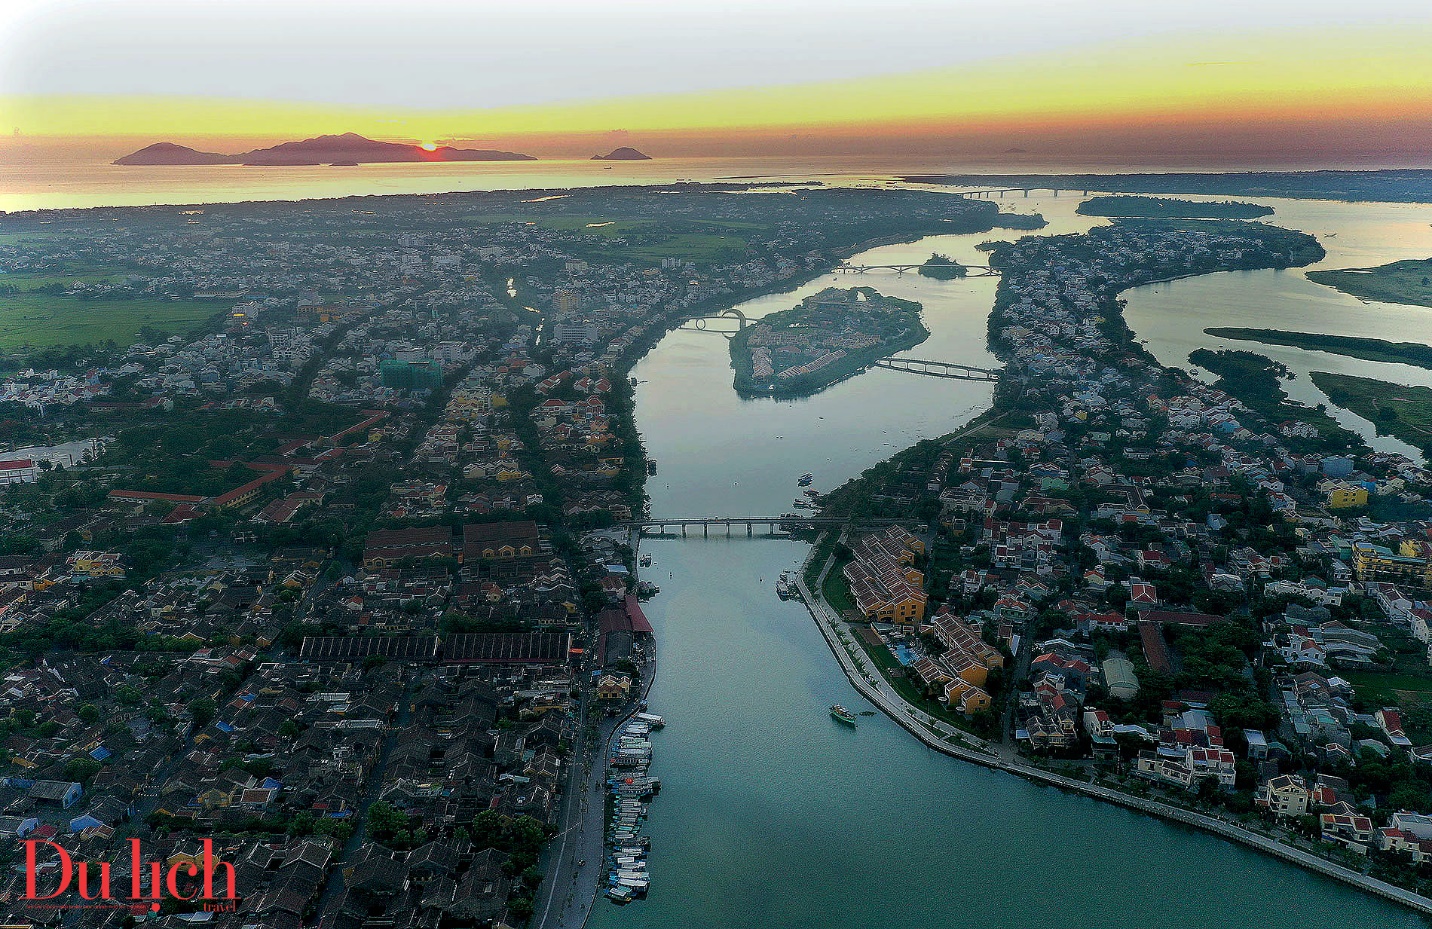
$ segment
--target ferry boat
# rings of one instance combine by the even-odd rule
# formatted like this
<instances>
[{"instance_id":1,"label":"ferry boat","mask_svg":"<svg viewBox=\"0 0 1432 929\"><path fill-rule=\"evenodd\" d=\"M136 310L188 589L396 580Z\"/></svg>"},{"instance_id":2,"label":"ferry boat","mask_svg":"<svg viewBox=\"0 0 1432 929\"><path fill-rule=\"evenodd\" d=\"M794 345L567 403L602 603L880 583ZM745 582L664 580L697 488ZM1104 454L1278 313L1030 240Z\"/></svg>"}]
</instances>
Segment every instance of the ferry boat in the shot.
<instances>
[{"instance_id":1,"label":"ferry boat","mask_svg":"<svg viewBox=\"0 0 1432 929\"><path fill-rule=\"evenodd\" d=\"M776 591L781 600L788 600L797 595L797 589L791 579L788 572L781 574L776 585Z\"/></svg>"},{"instance_id":2,"label":"ferry boat","mask_svg":"<svg viewBox=\"0 0 1432 929\"><path fill-rule=\"evenodd\" d=\"M814 478L812 473L806 472L799 477L798 481L798 485L802 487L808 486L813 482Z\"/></svg>"},{"instance_id":3,"label":"ferry boat","mask_svg":"<svg viewBox=\"0 0 1432 929\"><path fill-rule=\"evenodd\" d=\"M837 704L830 706L829 711L831 716L838 721L854 727L857 719L856 715L841 705Z\"/></svg>"},{"instance_id":4,"label":"ferry boat","mask_svg":"<svg viewBox=\"0 0 1432 929\"><path fill-rule=\"evenodd\" d=\"M606 895L612 900L619 905L629 903L635 896L634 891L629 887L617 885L612 887L607 890Z\"/></svg>"},{"instance_id":5,"label":"ferry boat","mask_svg":"<svg viewBox=\"0 0 1432 929\"><path fill-rule=\"evenodd\" d=\"M798 509L814 509L816 505L804 499L795 499L792 504L792 506Z\"/></svg>"},{"instance_id":6,"label":"ferry boat","mask_svg":"<svg viewBox=\"0 0 1432 929\"><path fill-rule=\"evenodd\" d=\"M661 716L644 712L640 712L634 715L634 718L646 724L653 729L659 729L665 726L665 720Z\"/></svg>"},{"instance_id":7,"label":"ferry boat","mask_svg":"<svg viewBox=\"0 0 1432 929\"><path fill-rule=\"evenodd\" d=\"M643 554L640 559L640 567L650 567L652 563L652 558L650 554Z\"/></svg>"}]
</instances>

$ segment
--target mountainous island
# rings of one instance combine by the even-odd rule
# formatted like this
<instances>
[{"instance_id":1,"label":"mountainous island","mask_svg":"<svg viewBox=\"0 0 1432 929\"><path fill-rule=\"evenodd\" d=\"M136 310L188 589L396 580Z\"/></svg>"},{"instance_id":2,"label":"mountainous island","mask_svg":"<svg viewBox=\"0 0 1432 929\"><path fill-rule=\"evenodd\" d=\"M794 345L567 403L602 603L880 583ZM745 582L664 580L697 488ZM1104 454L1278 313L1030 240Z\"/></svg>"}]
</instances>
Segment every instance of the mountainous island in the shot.
<instances>
[{"instance_id":1,"label":"mountainous island","mask_svg":"<svg viewBox=\"0 0 1432 929\"><path fill-rule=\"evenodd\" d=\"M609 161L624 160L652 160L651 157L633 148L624 146L615 149L607 155L594 155L591 160Z\"/></svg>"},{"instance_id":2,"label":"mountainous island","mask_svg":"<svg viewBox=\"0 0 1432 929\"><path fill-rule=\"evenodd\" d=\"M386 163L503 161L535 161L535 156L498 150L466 149L443 146L430 147L406 143L374 141L352 132L340 135L326 135L232 155L204 152L171 142L159 142L115 160L113 164L129 166L157 166L230 164L256 166L348 165Z\"/></svg>"}]
</instances>

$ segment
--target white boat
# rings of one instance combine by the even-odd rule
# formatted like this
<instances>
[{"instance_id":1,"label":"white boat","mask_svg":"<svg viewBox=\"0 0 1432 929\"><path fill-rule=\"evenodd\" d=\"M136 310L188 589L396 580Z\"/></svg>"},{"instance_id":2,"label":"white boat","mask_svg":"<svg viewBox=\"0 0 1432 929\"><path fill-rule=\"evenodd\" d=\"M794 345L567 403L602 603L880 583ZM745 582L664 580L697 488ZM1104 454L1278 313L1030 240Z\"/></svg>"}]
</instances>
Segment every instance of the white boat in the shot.
<instances>
[{"instance_id":1,"label":"white boat","mask_svg":"<svg viewBox=\"0 0 1432 929\"><path fill-rule=\"evenodd\" d=\"M657 729L662 728L665 724L664 718L658 715L643 712L635 714L634 718L649 725L652 728Z\"/></svg>"}]
</instances>

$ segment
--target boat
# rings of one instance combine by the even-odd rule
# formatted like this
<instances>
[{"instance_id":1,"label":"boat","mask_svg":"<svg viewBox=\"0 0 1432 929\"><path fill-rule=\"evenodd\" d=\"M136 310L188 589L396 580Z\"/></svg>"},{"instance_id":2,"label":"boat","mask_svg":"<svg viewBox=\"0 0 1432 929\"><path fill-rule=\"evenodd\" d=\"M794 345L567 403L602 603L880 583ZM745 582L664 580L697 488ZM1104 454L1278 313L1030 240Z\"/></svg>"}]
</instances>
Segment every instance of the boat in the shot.
<instances>
[{"instance_id":1,"label":"boat","mask_svg":"<svg viewBox=\"0 0 1432 929\"><path fill-rule=\"evenodd\" d=\"M792 506L798 509L814 509L815 505L804 499L797 499L793 501Z\"/></svg>"},{"instance_id":2,"label":"boat","mask_svg":"<svg viewBox=\"0 0 1432 929\"><path fill-rule=\"evenodd\" d=\"M640 712L634 715L634 718L647 724L650 728L659 729L665 725L665 721L663 717L645 712Z\"/></svg>"},{"instance_id":3,"label":"boat","mask_svg":"<svg viewBox=\"0 0 1432 929\"><path fill-rule=\"evenodd\" d=\"M856 715L841 705L837 704L830 706L829 711L831 716L838 721L851 726L856 726Z\"/></svg>"},{"instance_id":4,"label":"boat","mask_svg":"<svg viewBox=\"0 0 1432 929\"><path fill-rule=\"evenodd\" d=\"M650 554L642 554L640 561L640 566L645 567L650 567L652 563L652 559Z\"/></svg>"},{"instance_id":5,"label":"boat","mask_svg":"<svg viewBox=\"0 0 1432 929\"><path fill-rule=\"evenodd\" d=\"M804 492L806 496L813 499L817 499L820 495L819 491L813 489L809 489Z\"/></svg>"},{"instance_id":6,"label":"boat","mask_svg":"<svg viewBox=\"0 0 1432 929\"><path fill-rule=\"evenodd\" d=\"M776 591L781 600L787 600L796 596L797 590L790 577L789 572L784 572L779 578L776 585Z\"/></svg>"},{"instance_id":7,"label":"boat","mask_svg":"<svg viewBox=\"0 0 1432 929\"><path fill-rule=\"evenodd\" d=\"M654 459L648 459L646 463L646 468L648 476L654 476L657 472L657 461Z\"/></svg>"},{"instance_id":8,"label":"boat","mask_svg":"<svg viewBox=\"0 0 1432 929\"><path fill-rule=\"evenodd\" d=\"M802 487L810 486L814 479L812 473L806 472L799 477L798 481L798 485Z\"/></svg>"},{"instance_id":9,"label":"boat","mask_svg":"<svg viewBox=\"0 0 1432 929\"><path fill-rule=\"evenodd\" d=\"M629 887L618 885L608 889L606 895L616 903L620 905L630 902L635 896L634 891Z\"/></svg>"}]
</instances>

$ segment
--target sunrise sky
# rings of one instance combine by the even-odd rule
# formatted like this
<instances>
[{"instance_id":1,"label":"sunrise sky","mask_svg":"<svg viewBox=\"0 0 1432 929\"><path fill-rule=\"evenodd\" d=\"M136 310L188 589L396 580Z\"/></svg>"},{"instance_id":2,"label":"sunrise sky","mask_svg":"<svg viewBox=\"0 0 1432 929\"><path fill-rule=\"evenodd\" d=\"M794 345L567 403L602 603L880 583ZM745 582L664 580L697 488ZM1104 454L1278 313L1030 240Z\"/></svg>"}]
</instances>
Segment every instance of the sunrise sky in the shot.
<instances>
[{"instance_id":1,"label":"sunrise sky","mask_svg":"<svg viewBox=\"0 0 1432 929\"><path fill-rule=\"evenodd\" d=\"M1091 157L1114 150L1192 162L1370 159L1408 164L1432 159L1432 4L1395 0L1268 2L1249 0L1053 2L1046 0L861 2L786 0L668 3L552 0L504 3L223 0L0 0L0 132L7 140L110 139L118 150L161 138L221 151L330 132L356 131L376 138L512 147L546 157L589 153L596 142L636 143L664 154L979 153L1011 147Z\"/></svg>"}]
</instances>

